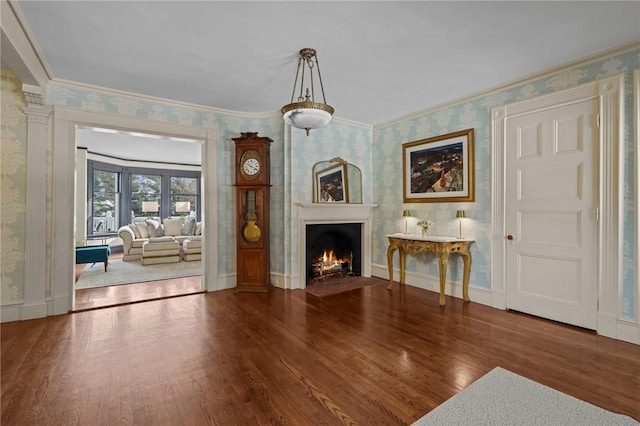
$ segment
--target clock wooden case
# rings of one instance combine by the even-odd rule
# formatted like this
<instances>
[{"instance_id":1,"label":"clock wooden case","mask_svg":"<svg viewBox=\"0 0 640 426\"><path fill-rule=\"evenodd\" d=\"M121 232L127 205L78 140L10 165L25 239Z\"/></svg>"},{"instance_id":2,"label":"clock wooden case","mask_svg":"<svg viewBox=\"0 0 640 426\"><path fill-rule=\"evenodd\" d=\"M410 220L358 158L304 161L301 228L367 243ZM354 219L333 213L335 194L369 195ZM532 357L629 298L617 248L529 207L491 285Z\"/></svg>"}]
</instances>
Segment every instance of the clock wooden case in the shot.
<instances>
[{"instance_id":1,"label":"clock wooden case","mask_svg":"<svg viewBox=\"0 0 640 426\"><path fill-rule=\"evenodd\" d=\"M270 190L270 145L273 141L267 137L260 137L257 132L242 132L241 137L233 138L236 146L236 162L235 167L237 207L236 227L237 237L237 284L236 291L259 292L267 292L270 287L270 266L269 225Z\"/></svg>"}]
</instances>

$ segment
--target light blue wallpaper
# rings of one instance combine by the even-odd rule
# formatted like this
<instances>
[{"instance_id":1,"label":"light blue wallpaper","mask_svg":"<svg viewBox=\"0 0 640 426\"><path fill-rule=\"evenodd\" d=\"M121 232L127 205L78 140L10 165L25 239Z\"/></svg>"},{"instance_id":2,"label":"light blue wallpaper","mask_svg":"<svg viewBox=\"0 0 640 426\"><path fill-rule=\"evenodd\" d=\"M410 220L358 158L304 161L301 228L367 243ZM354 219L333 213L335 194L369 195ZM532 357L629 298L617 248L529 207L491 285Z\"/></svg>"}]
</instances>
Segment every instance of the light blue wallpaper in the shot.
<instances>
[{"instance_id":1,"label":"light blue wallpaper","mask_svg":"<svg viewBox=\"0 0 640 426\"><path fill-rule=\"evenodd\" d=\"M402 208L410 208L414 217L435 221L433 234L457 235L456 210L463 209L471 219L465 221L464 235L476 240L472 247L473 262L471 269L470 285L486 289L491 287L490 259L491 205L491 108L535 97L543 94L561 90L623 72L626 76L626 97L625 174L624 252L623 315L632 319L635 314L635 272L634 261L638 243L633 236L633 214L635 189L633 180L635 144L632 134L633 117L632 92L633 70L640 67L640 48L612 56L606 56L583 65L566 69L540 78L419 115L410 119L374 128L373 170L376 184L373 188L374 201L380 204L375 214L373 237L373 263L385 265L387 244L383 234L402 231ZM402 143L461 130L467 128L475 128L475 169L476 203L427 203L402 205ZM405 270L438 277L437 262L420 262L408 257ZM462 262L451 258L449 278L460 283L462 275Z\"/></svg>"},{"instance_id":2,"label":"light blue wallpaper","mask_svg":"<svg viewBox=\"0 0 640 426\"><path fill-rule=\"evenodd\" d=\"M293 130L293 149L284 150L284 123L279 113L265 114L265 117L247 117L240 113L236 114L151 102L128 96L122 96L53 84L48 86L48 100L50 104L144 119L215 129L219 137L217 144L218 162L215 166L218 180L218 226L219 273L223 275L236 273L235 203L234 170L235 146L231 138L239 136L241 132L256 132L273 140L271 147L271 238L271 273L284 274L289 270L288 257L290 243L297 247L297 241L288 237L289 224L298 222L291 217L290 202L311 202L312 191L311 170L315 162L339 156L361 167L364 177L371 176L371 131L369 126L346 123L335 120L325 129L313 131L308 138L303 131ZM366 181L363 188L365 200L371 200L370 182ZM285 191L285 174L292 185Z\"/></svg>"},{"instance_id":3,"label":"light blue wallpaper","mask_svg":"<svg viewBox=\"0 0 640 426\"><path fill-rule=\"evenodd\" d=\"M373 195L372 188L376 176L372 169L372 157L371 126L352 123L335 119L327 126L321 129L312 130L308 137L304 130L292 129L291 138L288 144L290 166L288 170L288 183L290 198L290 203L311 203L313 199L313 180L312 171L315 163L339 157L359 167L362 173L362 198L363 204L371 204ZM298 233L298 213L297 208L292 208L290 215L289 237L288 242L292 254L289 258L290 266L286 269L287 274L296 274L298 270L298 260L297 251L299 238Z\"/></svg>"},{"instance_id":4,"label":"light blue wallpaper","mask_svg":"<svg viewBox=\"0 0 640 426\"><path fill-rule=\"evenodd\" d=\"M52 104L147 119L215 129L218 131L217 152L218 193L219 271L221 275L234 273L236 268L234 223L235 193L233 182L234 137L245 131L255 131L274 140L272 147L271 246L271 268L273 273L294 276L298 268L296 251L298 246L297 223L297 209L291 207L294 202L312 202L312 164L339 156L361 168L363 179L363 203L380 205L374 210L373 229L373 264L386 265L386 241L383 234L402 231L402 182L401 145L406 142L469 128L475 128L475 169L476 201L472 203L429 203L405 205L415 217L433 220L435 225L431 233L456 235L458 223L455 218L455 209L465 209L469 218L464 224L464 234L477 240L472 246L471 286L487 289L491 287L490 256L491 185L490 114L491 108L581 84L625 71L627 80L625 158L624 283L624 316L633 318L635 314L635 257L637 242L633 240L633 211L635 190L633 180L635 146L632 135L632 70L639 67L640 48L617 55L605 57L577 67L569 68L540 78L419 115L407 120L374 128L335 119L325 128L312 131L308 138L302 130L292 129L291 134L285 134L282 119L277 113L256 117L174 105L53 84L49 85L48 102ZM437 277L437 264L408 258L407 271ZM456 259L451 259L449 278L460 282L462 275L462 264Z\"/></svg>"},{"instance_id":5,"label":"light blue wallpaper","mask_svg":"<svg viewBox=\"0 0 640 426\"><path fill-rule=\"evenodd\" d=\"M208 110L168 104L155 103L129 96L122 96L59 85L51 83L48 88L47 100L50 104L144 119L208 128L216 130L219 138L217 145L218 164L212 165L217 173L218 214L219 218L218 229L219 271L221 275L236 273L235 230L234 215L235 209L234 164L235 146L231 138L240 136L240 132L257 132L261 136L266 136L272 138L272 181L273 189L271 202L273 227L282 228L281 220L283 209L282 187L283 123L280 114L267 114L263 117L248 117L239 113L235 115ZM272 232L271 237L272 247L282 247L282 233ZM283 271L283 265L277 255L272 257L272 271Z\"/></svg>"}]
</instances>

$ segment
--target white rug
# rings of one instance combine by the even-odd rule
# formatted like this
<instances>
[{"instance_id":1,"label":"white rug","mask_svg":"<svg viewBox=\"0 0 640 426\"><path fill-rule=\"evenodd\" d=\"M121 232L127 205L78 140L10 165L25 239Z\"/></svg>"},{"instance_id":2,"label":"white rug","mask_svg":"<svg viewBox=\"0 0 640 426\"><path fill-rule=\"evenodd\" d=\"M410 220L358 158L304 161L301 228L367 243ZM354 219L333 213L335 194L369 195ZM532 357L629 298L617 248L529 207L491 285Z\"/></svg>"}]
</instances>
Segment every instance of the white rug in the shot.
<instances>
[{"instance_id":1,"label":"white rug","mask_svg":"<svg viewBox=\"0 0 640 426\"><path fill-rule=\"evenodd\" d=\"M568 425L640 425L631 417L613 413L498 367L497 367L415 422L414 425Z\"/></svg>"},{"instance_id":2,"label":"white rug","mask_svg":"<svg viewBox=\"0 0 640 426\"><path fill-rule=\"evenodd\" d=\"M151 281L201 275L202 271L201 261L181 261L177 263L150 265L142 265L141 261L134 261L124 262L120 259L110 260L107 272L104 272L104 263L88 264L84 269L75 285L75 289L91 288Z\"/></svg>"}]
</instances>

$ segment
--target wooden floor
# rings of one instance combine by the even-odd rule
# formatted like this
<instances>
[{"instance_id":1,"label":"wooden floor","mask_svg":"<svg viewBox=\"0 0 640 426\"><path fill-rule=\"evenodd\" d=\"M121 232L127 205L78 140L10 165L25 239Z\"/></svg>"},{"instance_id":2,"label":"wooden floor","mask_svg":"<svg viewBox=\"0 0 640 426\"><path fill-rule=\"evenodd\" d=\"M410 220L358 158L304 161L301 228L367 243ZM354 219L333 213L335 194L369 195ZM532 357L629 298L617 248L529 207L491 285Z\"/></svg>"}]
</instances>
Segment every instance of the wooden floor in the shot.
<instances>
[{"instance_id":1,"label":"wooden floor","mask_svg":"<svg viewBox=\"0 0 640 426\"><path fill-rule=\"evenodd\" d=\"M75 311L80 311L112 306L139 302L198 293L202 293L202 276L191 276L173 279L104 287L81 289L75 290ZM75 278L76 283L86 265L76 265ZM123 258L122 252L109 255L110 260Z\"/></svg>"},{"instance_id":2,"label":"wooden floor","mask_svg":"<svg viewBox=\"0 0 640 426\"><path fill-rule=\"evenodd\" d=\"M446 307L438 306L438 294L411 287L387 291L385 282L319 300L302 290L273 289L267 294L238 293L229 290L126 305L28 321L1 324L1 425L254 425L258 424L335 425L410 424L498 365L499 366L606 409L640 419L640 346L594 335L588 331L448 297Z\"/></svg>"}]
</instances>

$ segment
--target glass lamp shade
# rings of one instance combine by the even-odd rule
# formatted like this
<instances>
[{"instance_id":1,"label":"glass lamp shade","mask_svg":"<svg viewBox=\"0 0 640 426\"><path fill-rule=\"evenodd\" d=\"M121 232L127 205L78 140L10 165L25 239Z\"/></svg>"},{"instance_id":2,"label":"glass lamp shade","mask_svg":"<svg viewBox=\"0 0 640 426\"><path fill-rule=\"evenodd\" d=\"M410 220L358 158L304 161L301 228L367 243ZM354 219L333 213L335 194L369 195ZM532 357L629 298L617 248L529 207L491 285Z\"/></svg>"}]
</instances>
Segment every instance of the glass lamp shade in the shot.
<instances>
[{"instance_id":1,"label":"glass lamp shade","mask_svg":"<svg viewBox=\"0 0 640 426\"><path fill-rule=\"evenodd\" d=\"M334 109L330 105L308 101L290 103L282 107L281 111L286 122L293 127L306 130L308 135L310 129L316 129L326 126L331 120Z\"/></svg>"}]
</instances>

